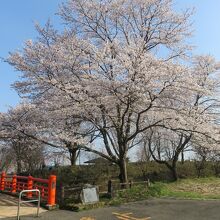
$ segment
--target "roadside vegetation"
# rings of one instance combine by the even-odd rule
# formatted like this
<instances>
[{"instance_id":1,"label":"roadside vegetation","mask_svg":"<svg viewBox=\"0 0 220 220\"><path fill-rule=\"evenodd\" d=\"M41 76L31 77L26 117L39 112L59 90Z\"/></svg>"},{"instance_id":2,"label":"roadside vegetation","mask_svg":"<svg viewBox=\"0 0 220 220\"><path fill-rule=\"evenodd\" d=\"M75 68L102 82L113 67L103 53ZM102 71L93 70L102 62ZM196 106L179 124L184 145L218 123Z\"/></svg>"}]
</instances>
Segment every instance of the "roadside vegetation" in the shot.
<instances>
[{"instance_id":1,"label":"roadside vegetation","mask_svg":"<svg viewBox=\"0 0 220 220\"><path fill-rule=\"evenodd\" d=\"M210 178L199 178L178 180L177 182L158 182L154 183L149 187L142 185L137 185L132 187L132 188L120 190L116 192L114 198L110 198L107 194L100 195L100 202L95 204L83 205L79 203L75 203L72 199L66 200L65 204L62 208L68 209L74 211L78 211L102 207L107 206L115 206L126 203L139 201L148 199L157 198L163 198L186 199L196 199L203 200L216 199L220 199L220 179L212 177Z\"/></svg>"},{"instance_id":2,"label":"roadside vegetation","mask_svg":"<svg viewBox=\"0 0 220 220\"><path fill-rule=\"evenodd\" d=\"M112 165L106 166L98 164L94 165L88 165L72 167L58 167L52 171L48 171L43 175L48 175L47 172L52 172L56 174L58 178L58 186L76 187L88 184L99 186L100 196L100 202L95 204L83 205L75 194L69 193L71 194L66 193L66 198L60 207L67 210L78 211L113 205L118 205L131 202L149 199L150 198L162 198L187 199L220 199L220 182L219 173L212 168L218 164L209 161L207 162L205 168L199 171L198 174L197 165L198 161L185 161L184 163L178 162L178 172L181 177L178 181L172 181L172 176L170 173L168 168L155 162L151 161L152 162L140 163L128 163L128 175L129 179L132 183L132 186L128 185L126 189L121 189L117 176L119 172L117 166ZM114 192L112 197L107 193L108 181L111 179L113 183L113 190ZM148 177L150 180L150 186L148 187L146 181ZM145 172L143 171L144 167L146 168Z\"/></svg>"}]
</instances>

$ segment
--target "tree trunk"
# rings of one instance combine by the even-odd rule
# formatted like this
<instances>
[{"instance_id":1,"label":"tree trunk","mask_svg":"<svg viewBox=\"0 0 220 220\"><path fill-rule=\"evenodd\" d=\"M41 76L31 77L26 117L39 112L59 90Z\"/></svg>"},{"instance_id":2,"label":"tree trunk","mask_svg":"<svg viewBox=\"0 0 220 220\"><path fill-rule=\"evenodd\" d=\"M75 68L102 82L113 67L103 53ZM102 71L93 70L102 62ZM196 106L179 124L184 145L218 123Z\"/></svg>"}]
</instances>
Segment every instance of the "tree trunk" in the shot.
<instances>
[{"instance_id":1,"label":"tree trunk","mask_svg":"<svg viewBox=\"0 0 220 220\"><path fill-rule=\"evenodd\" d=\"M126 158L125 160L124 158L119 161L119 166L120 172L119 177L120 183L126 183L128 182L127 171L127 163ZM122 188L126 188L126 184L122 185L124 184L121 185Z\"/></svg>"},{"instance_id":2,"label":"tree trunk","mask_svg":"<svg viewBox=\"0 0 220 220\"><path fill-rule=\"evenodd\" d=\"M161 151L160 147L157 147L157 149L158 159L161 160Z\"/></svg>"},{"instance_id":3,"label":"tree trunk","mask_svg":"<svg viewBox=\"0 0 220 220\"><path fill-rule=\"evenodd\" d=\"M176 166L172 166L171 170L172 174L173 181L177 181L178 180L178 176Z\"/></svg>"},{"instance_id":4,"label":"tree trunk","mask_svg":"<svg viewBox=\"0 0 220 220\"><path fill-rule=\"evenodd\" d=\"M183 165L185 161L184 156L184 150L182 150L181 153L181 162Z\"/></svg>"},{"instance_id":5,"label":"tree trunk","mask_svg":"<svg viewBox=\"0 0 220 220\"><path fill-rule=\"evenodd\" d=\"M77 153L78 149L74 148L70 148L72 149L69 149L70 158L71 166L77 165L76 164L77 157L78 155L78 151Z\"/></svg>"},{"instance_id":6,"label":"tree trunk","mask_svg":"<svg viewBox=\"0 0 220 220\"><path fill-rule=\"evenodd\" d=\"M197 177L200 178L202 175L202 170L204 170L206 161L206 157L202 157L202 160L200 161L198 161L198 165L196 164L197 173Z\"/></svg>"},{"instance_id":7,"label":"tree trunk","mask_svg":"<svg viewBox=\"0 0 220 220\"><path fill-rule=\"evenodd\" d=\"M17 174L20 174L22 170L21 165L21 161L18 157L17 162Z\"/></svg>"},{"instance_id":8,"label":"tree trunk","mask_svg":"<svg viewBox=\"0 0 220 220\"><path fill-rule=\"evenodd\" d=\"M67 150L68 148L70 159L69 157L71 164L71 166L75 166L76 165L76 161L78 157L79 145L78 147L77 143L68 142L64 142L66 146Z\"/></svg>"},{"instance_id":9,"label":"tree trunk","mask_svg":"<svg viewBox=\"0 0 220 220\"><path fill-rule=\"evenodd\" d=\"M172 164L167 163L169 162L164 162L164 163L171 172L172 178L173 181L177 181L178 180L178 176L176 164L177 164L177 160L173 160L172 163Z\"/></svg>"}]
</instances>

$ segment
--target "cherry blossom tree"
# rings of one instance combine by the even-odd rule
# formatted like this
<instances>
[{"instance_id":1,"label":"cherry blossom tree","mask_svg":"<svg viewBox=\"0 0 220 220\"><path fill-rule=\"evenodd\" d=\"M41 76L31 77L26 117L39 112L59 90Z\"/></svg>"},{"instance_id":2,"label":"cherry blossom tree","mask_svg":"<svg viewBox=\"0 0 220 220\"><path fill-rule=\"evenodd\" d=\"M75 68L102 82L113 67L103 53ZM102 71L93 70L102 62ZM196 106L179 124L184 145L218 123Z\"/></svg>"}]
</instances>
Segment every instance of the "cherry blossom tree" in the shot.
<instances>
[{"instance_id":1,"label":"cherry blossom tree","mask_svg":"<svg viewBox=\"0 0 220 220\"><path fill-rule=\"evenodd\" d=\"M58 124L64 125L68 120L67 132L63 132L64 140L81 138L91 136L91 142L98 138L102 139L105 151L99 150L88 145L80 145L83 149L97 154L117 164L120 169L120 182L127 182L126 158L130 149L136 146L143 133L156 127L172 127L178 131L178 123L184 124L190 109L184 110L186 106L192 104L190 99L196 91L203 91L203 86L197 83L198 78L193 75L192 67L181 60L187 57L190 48L184 40L191 34L189 18L191 14L190 9L180 14L174 11L172 6L173 0L113 0L109 1L93 0L71 0L61 6L59 14L66 24L65 31L57 32L49 22L44 28L37 26L39 37L35 42L28 40L23 50L11 54L7 61L22 73L19 81L14 84L14 88L24 97L45 112L54 133ZM62 122L56 123L56 118ZM63 122L63 116L67 119ZM188 131L189 127L183 127ZM80 129L77 128L80 123Z\"/></svg>"},{"instance_id":2,"label":"cherry blossom tree","mask_svg":"<svg viewBox=\"0 0 220 220\"><path fill-rule=\"evenodd\" d=\"M46 148L50 151L54 148L58 149L59 152L64 154L69 155L69 159L72 165L75 165L79 148L78 146L79 142L79 137L77 140L77 135L73 133L73 129L71 129L71 126L78 127L78 123L72 123L73 121L71 119L71 123L66 119L65 115L58 115L53 111L53 115L50 115L50 112L46 112L41 109L35 105L28 103L22 103L11 109L6 113L2 117L0 121L0 126L2 130L0 132L0 136L3 141L8 141L14 139L16 144L18 137L24 139L34 142L36 142L36 146L43 145L48 147ZM54 147L49 149L49 146ZM24 147L23 147L25 152L25 145Z\"/></svg>"},{"instance_id":3,"label":"cherry blossom tree","mask_svg":"<svg viewBox=\"0 0 220 220\"><path fill-rule=\"evenodd\" d=\"M179 123L170 121L159 128L154 128L143 137L147 140L148 146L152 156L155 161L161 164L164 164L171 170L174 181L178 179L177 166L177 162L182 151L186 150L188 148L193 148L197 151L204 152L210 152L218 149L219 139L219 127L218 123L219 117L219 85L218 72L219 66L211 56L197 56L193 61L192 74L194 78L194 89L196 84L199 89L193 92L191 97L187 97L184 109L177 109L181 115L181 119L179 116L173 119Z\"/></svg>"},{"instance_id":4,"label":"cherry blossom tree","mask_svg":"<svg viewBox=\"0 0 220 220\"><path fill-rule=\"evenodd\" d=\"M5 146L5 142L1 141L0 144L0 171L8 171L10 167L13 167L13 163L12 165L13 158L12 154L11 154L9 149L8 146Z\"/></svg>"},{"instance_id":5,"label":"cherry blossom tree","mask_svg":"<svg viewBox=\"0 0 220 220\"><path fill-rule=\"evenodd\" d=\"M22 171L26 171L30 173L41 166L43 162L44 158L43 152L44 148L41 142L40 142L35 139L31 137L36 137L36 130L33 129L33 126L29 126L30 117L34 116L27 113L30 109L29 105L23 104L18 106L13 109L12 108L6 113L1 113L0 128L0 137L4 152L11 156L11 163L16 163L17 172L19 175ZM34 118L32 118L32 122L34 122ZM28 110L24 107L29 108ZM25 134L31 135L29 136Z\"/></svg>"}]
</instances>

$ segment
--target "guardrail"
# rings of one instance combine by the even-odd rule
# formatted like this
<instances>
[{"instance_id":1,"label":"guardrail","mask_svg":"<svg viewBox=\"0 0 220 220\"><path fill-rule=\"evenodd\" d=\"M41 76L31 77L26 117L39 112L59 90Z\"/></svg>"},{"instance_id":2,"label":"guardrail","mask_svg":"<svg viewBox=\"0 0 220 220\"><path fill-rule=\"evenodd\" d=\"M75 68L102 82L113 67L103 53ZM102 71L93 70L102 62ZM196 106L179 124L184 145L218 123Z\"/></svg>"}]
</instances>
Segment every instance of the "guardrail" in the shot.
<instances>
[{"instance_id":1,"label":"guardrail","mask_svg":"<svg viewBox=\"0 0 220 220\"><path fill-rule=\"evenodd\" d=\"M26 190L39 189L41 193L42 202L43 200L47 205L50 209L50 207L54 207L56 204L55 197L56 199L56 176L54 175L50 175L48 179L35 178L31 176L26 176L8 175L4 172L3 171L0 177L0 191L4 192L8 192L12 194L15 194L21 192L22 190ZM27 193L27 198L32 198L36 192L31 192L31 191Z\"/></svg>"},{"instance_id":2,"label":"guardrail","mask_svg":"<svg viewBox=\"0 0 220 220\"><path fill-rule=\"evenodd\" d=\"M41 195L40 190L36 189L31 189L33 190L22 190L19 194L18 208L17 213L17 220L20 220L20 207L22 203L27 203L38 202L37 207L37 217L39 217L39 211L40 205ZM38 194L38 199L30 200L26 200L22 201L22 194L25 193L32 193L35 192Z\"/></svg>"}]
</instances>

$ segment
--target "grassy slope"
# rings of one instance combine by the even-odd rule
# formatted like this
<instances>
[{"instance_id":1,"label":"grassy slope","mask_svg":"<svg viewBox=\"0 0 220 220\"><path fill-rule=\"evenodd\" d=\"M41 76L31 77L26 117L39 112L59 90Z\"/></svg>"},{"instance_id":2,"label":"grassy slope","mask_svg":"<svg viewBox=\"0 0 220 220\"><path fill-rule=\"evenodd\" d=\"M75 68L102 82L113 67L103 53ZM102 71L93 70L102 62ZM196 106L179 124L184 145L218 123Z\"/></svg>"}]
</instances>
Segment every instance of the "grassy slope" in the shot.
<instances>
[{"instance_id":1,"label":"grassy slope","mask_svg":"<svg viewBox=\"0 0 220 220\"><path fill-rule=\"evenodd\" d=\"M190 179L180 180L178 181L173 183L163 184L162 185L158 184L158 187L161 187L161 196L174 197L179 198L200 199L220 199L220 178L203 178L199 179Z\"/></svg>"},{"instance_id":2,"label":"grassy slope","mask_svg":"<svg viewBox=\"0 0 220 220\"><path fill-rule=\"evenodd\" d=\"M146 199L150 197L170 197L174 198L193 199L220 199L220 178L202 178L200 179L186 179L171 183L163 183L159 182L152 185L149 189L142 186L135 186L134 188L118 192L115 197L109 204L114 204L134 201Z\"/></svg>"}]
</instances>

